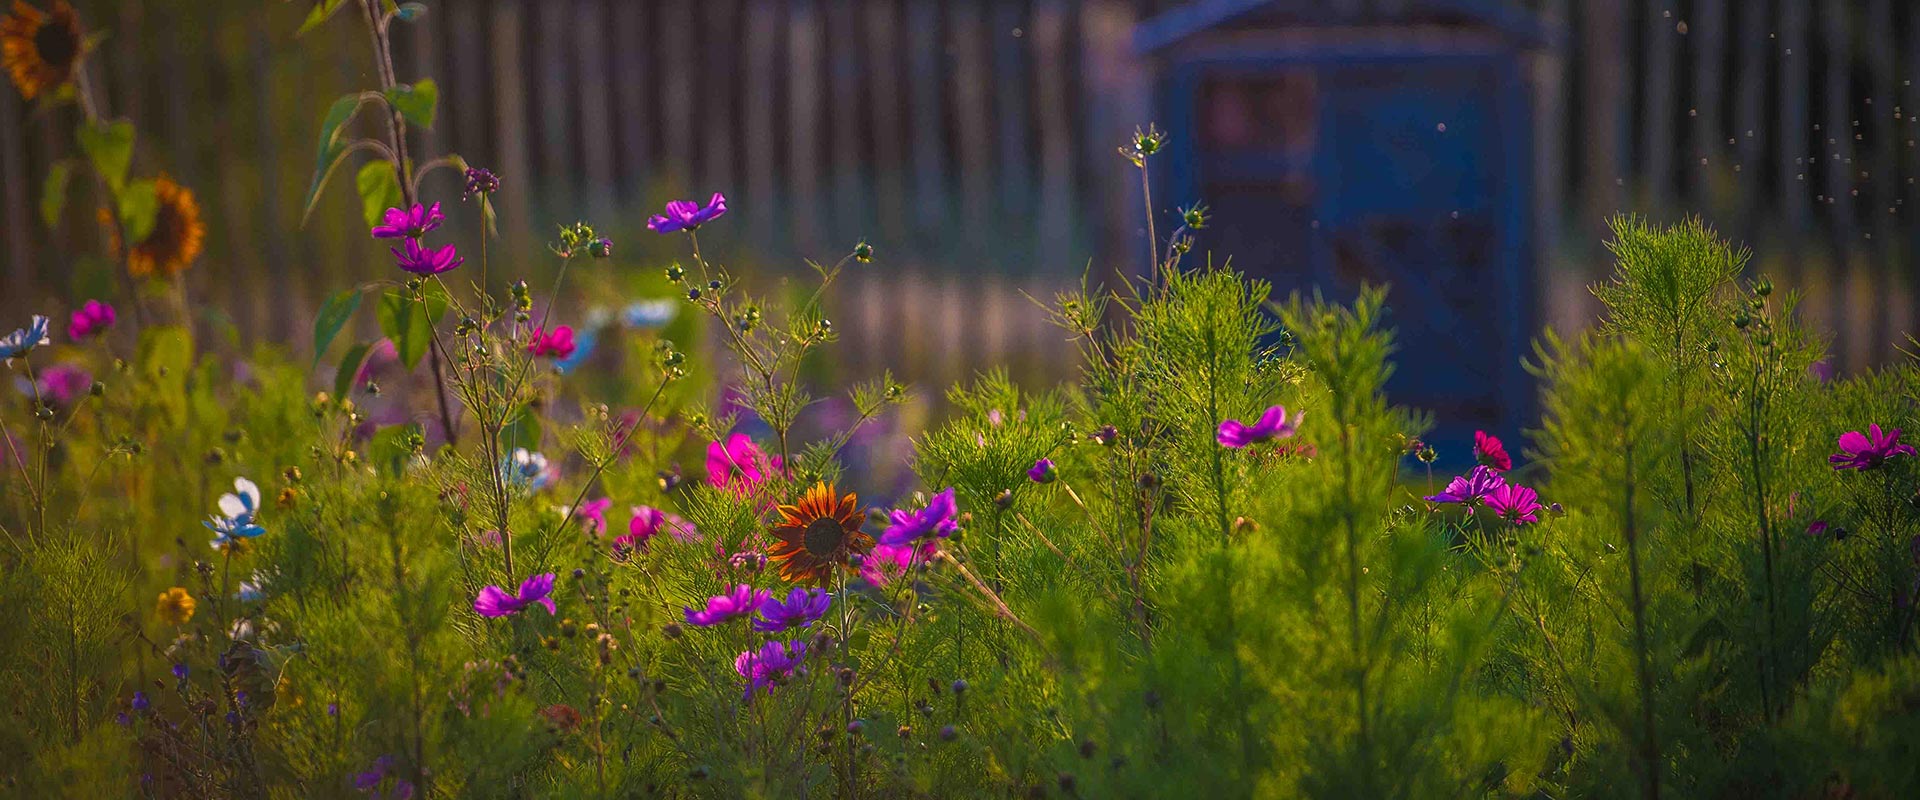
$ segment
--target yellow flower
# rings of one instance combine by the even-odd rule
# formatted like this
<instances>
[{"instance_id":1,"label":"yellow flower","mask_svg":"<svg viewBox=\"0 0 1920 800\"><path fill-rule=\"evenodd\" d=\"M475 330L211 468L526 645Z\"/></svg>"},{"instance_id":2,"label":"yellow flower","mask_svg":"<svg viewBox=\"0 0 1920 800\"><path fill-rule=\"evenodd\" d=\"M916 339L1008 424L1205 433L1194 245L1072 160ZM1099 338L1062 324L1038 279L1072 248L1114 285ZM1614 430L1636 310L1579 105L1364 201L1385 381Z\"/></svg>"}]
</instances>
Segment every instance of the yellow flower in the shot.
<instances>
[{"instance_id":1,"label":"yellow flower","mask_svg":"<svg viewBox=\"0 0 1920 800\"><path fill-rule=\"evenodd\" d=\"M0 62L24 97L30 101L42 92L65 84L72 76L83 53L84 37L75 9L65 0L59 0L50 13L41 11L21 0L15 0L11 14L0 19Z\"/></svg>"},{"instance_id":2,"label":"yellow flower","mask_svg":"<svg viewBox=\"0 0 1920 800\"><path fill-rule=\"evenodd\" d=\"M152 231L144 240L134 246L127 256L127 266L130 274L137 278L155 275L162 278L172 278L187 269L203 250L205 227L200 218L200 208L191 190L162 174L156 179L155 187L158 209Z\"/></svg>"},{"instance_id":3,"label":"yellow flower","mask_svg":"<svg viewBox=\"0 0 1920 800\"><path fill-rule=\"evenodd\" d=\"M157 612L164 622L176 626L183 625L191 619L196 609L196 602L183 587L173 587L159 595L156 608Z\"/></svg>"}]
</instances>

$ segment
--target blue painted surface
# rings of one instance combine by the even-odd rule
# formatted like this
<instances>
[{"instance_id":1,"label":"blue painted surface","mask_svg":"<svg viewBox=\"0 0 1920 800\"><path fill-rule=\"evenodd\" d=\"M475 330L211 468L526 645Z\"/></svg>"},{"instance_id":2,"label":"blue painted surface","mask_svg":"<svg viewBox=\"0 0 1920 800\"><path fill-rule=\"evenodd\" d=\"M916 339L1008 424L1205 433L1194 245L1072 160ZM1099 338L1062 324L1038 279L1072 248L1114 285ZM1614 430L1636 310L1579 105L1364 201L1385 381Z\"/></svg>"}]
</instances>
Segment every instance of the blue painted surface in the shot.
<instances>
[{"instance_id":1,"label":"blue painted surface","mask_svg":"<svg viewBox=\"0 0 1920 800\"><path fill-rule=\"evenodd\" d=\"M1523 48L1536 40L1528 35L1443 38L1326 36L1180 41L1196 31L1161 29L1138 32L1135 39L1174 43L1163 50L1156 112L1172 139L1154 190L1164 210L1203 200L1216 210L1216 224L1199 238L1199 251L1231 256L1234 267L1274 284L1276 298L1320 288L1331 298L1349 300L1363 283L1390 284L1389 304L1400 347L1389 392L1394 402L1434 411L1437 426L1432 436L1447 466L1469 464L1473 430L1488 429L1519 448L1521 429L1535 414L1535 398L1522 366L1536 322L1532 196L1532 111L1522 69ZM1211 98L1223 91L1243 104L1249 92L1263 102L1292 104L1278 122L1285 135L1230 126L1233 136L1213 134ZM1245 3L1218 3L1212 9L1231 17L1248 11Z\"/></svg>"}]
</instances>

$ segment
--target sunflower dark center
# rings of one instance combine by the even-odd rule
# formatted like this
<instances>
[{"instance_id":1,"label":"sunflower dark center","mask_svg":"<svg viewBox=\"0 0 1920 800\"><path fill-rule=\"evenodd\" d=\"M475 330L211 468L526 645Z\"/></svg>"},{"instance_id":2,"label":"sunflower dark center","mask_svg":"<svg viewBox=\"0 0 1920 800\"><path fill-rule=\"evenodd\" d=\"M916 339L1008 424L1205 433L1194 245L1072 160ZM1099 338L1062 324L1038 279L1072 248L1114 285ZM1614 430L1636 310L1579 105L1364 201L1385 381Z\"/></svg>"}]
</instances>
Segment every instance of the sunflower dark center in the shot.
<instances>
[{"instance_id":1,"label":"sunflower dark center","mask_svg":"<svg viewBox=\"0 0 1920 800\"><path fill-rule=\"evenodd\" d=\"M806 549L815 556L829 556L841 548L846 538L846 532L839 520L832 518L819 518L809 524L804 533L804 541Z\"/></svg>"},{"instance_id":2,"label":"sunflower dark center","mask_svg":"<svg viewBox=\"0 0 1920 800\"><path fill-rule=\"evenodd\" d=\"M79 42L76 32L56 21L49 21L39 27L34 36L35 48L43 61L56 68L65 68L79 53Z\"/></svg>"}]
</instances>

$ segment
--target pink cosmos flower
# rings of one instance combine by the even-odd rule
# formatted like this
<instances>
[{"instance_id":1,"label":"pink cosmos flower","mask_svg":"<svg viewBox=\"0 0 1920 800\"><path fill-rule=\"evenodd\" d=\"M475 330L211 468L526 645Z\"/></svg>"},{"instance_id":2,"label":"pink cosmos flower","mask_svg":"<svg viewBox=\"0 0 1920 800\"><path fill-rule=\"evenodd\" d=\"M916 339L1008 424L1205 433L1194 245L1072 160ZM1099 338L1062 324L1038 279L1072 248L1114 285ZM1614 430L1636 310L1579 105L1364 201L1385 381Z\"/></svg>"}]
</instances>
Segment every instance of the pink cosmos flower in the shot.
<instances>
[{"instance_id":1,"label":"pink cosmos flower","mask_svg":"<svg viewBox=\"0 0 1920 800\"><path fill-rule=\"evenodd\" d=\"M902 544L896 545L878 544L864 556L860 567L860 574L863 579L874 586L884 586L908 574L914 565L930 563L938 549L938 540L929 538L913 544Z\"/></svg>"},{"instance_id":2,"label":"pink cosmos flower","mask_svg":"<svg viewBox=\"0 0 1920 800\"><path fill-rule=\"evenodd\" d=\"M572 355L576 348L573 331L569 326L562 325L548 331L536 326L532 331L526 349L534 355L565 359Z\"/></svg>"},{"instance_id":3,"label":"pink cosmos flower","mask_svg":"<svg viewBox=\"0 0 1920 800\"><path fill-rule=\"evenodd\" d=\"M643 549L647 542L664 529L679 541L691 540L695 535L694 526L680 517L649 506L633 506L627 532L616 538L613 543L617 547L629 549Z\"/></svg>"},{"instance_id":4,"label":"pink cosmos flower","mask_svg":"<svg viewBox=\"0 0 1920 800\"><path fill-rule=\"evenodd\" d=\"M1517 484L1504 483L1486 496L1486 506L1500 518L1512 524L1518 525L1538 522L1537 513L1542 507L1534 490Z\"/></svg>"},{"instance_id":5,"label":"pink cosmos flower","mask_svg":"<svg viewBox=\"0 0 1920 800\"><path fill-rule=\"evenodd\" d=\"M718 441L708 444L706 461L707 483L717 488L730 488L737 493L744 494L757 488L771 473L780 470L779 460L770 458L744 433L732 433L724 444Z\"/></svg>"},{"instance_id":6,"label":"pink cosmos flower","mask_svg":"<svg viewBox=\"0 0 1920 800\"><path fill-rule=\"evenodd\" d=\"M517 596L509 594L498 586L488 585L481 590L474 603L474 610L484 617L497 618L514 614L532 605L540 605L552 615L557 613L556 604L550 596L557 576L553 573L531 575L520 586Z\"/></svg>"},{"instance_id":7,"label":"pink cosmos flower","mask_svg":"<svg viewBox=\"0 0 1920 800\"><path fill-rule=\"evenodd\" d=\"M1303 415L1296 414L1290 423L1287 418L1287 411L1282 406L1276 405L1267 409L1254 424L1248 425L1238 420L1228 419L1219 424L1216 436L1218 443L1223 446L1236 449L1277 438L1287 438L1296 434L1299 422Z\"/></svg>"},{"instance_id":8,"label":"pink cosmos flower","mask_svg":"<svg viewBox=\"0 0 1920 800\"><path fill-rule=\"evenodd\" d=\"M90 391L94 378L84 367L69 363L58 363L41 370L33 384L27 386L24 380L20 381L28 394L37 393L41 401L54 408L65 408L71 406Z\"/></svg>"},{"instance_id":9,"label":"pink cosmos flower","mask_svg":"<svg viewBox=\"0 0 1920 800\"><path fill-rule=\"evenodd\" d=\"M669 233L678 231L695 229L703 224L719 217L727 212L726 198L720 193L716 192L711 196L708 206L702 207L696 201L686 200L677 200L668 202L665 207L665 214L652 216L646 224L650 230L660 233Z\"/></svg>"},{"instance_id":10,"label":"pink cosmos flower","mask_svg":"<svg viewBox=\"0 0 1920 800\"><path fill-rule=\"evenodd\" d=\"M82 307L72 312L68 332L70 339L77 341L103 334L116 323L115 309L110 305L97 300L88 300Z\"/></svg>"},{"instance_id":11,"label":"pink cosmos flower","mask_svg":"<svg viewBox=\"0 0 1920 800\"><path fill-rule=\"evenodd\" d=\"M596 534L604 532L607 528L605 513L612 505L612 499L605 497L584 502L573 512L579 519L583 528L589 533Z\"/></svg>"},{"instance_id":12,"label":"pink cosmos flower","mask_svg":"<svg viewBox=\"0 0 1920 800\"><path fill-rule=\"evenodd\" d=\"M1500 439L1483 431L1476 430L1474 449L1477 462L1495 471L1504 472L1512 469L1512 461Z\"/></svg>"},{"instance_id":13,"label":"pink cosmos flower","mask_svg":"<svg viewBox=\"0 0 1920 800\"><path fill-rule=\"evenodd\" d=\"M1835 471L1850 469L1861 470L1877 468L1895 455L1916 455L1913 446L1898 443L1902 429L1894 428L1884 433L1878 424L1872 424L1866 434L1856 431L1849 431L1840 436L1837 443L1840 452L1830 455L1829 461Z\"/></svg>"}]
</instances>

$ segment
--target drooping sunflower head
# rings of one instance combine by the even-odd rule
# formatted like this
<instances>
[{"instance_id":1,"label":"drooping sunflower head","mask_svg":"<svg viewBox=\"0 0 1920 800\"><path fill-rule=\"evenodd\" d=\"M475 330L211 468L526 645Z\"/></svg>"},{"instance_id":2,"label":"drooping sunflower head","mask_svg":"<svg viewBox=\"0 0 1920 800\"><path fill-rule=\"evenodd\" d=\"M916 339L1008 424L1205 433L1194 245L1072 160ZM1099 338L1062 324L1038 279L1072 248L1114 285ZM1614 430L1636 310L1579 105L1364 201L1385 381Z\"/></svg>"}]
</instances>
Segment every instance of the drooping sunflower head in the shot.
<instances>
[{"instance_id":1,"label":"drooping sunflower head","mask_svg":"<svg viewBox=\"0 0 1920 800\"><path fill-rule=\"evenodd\" d=\"M65 0L58 0L50 12L43 12L21 0L15 0L10 14L0 19L0 61L24 97L30 101L41 93L65 84L72 76L84 50L84 35L74 8Z\"/></svg>"},{"instance_id":2,"label":"drooping sunflower head","mask_svg":"<svg viewBox=\"0 0 1920 800\"><path fill-rule=\"evenodd\" d=\"M768 558L778 569L782 578L793 583L826 584L836 566L848 569L848 560L855 553L866 553L873 547L874 539L860 530L864 517L854 493L839 494L834 487L822 482L809 489L796 504L779 506L781 519L771 531L775 540L768 549Z\"/></svg>"},{"instance_id":3,"label":"drooping sunflower head","mask_svg":"<svg viewBox=\"0 0 1920 800\"><path fill-rule=\"evenodd\" d=\"M157 276L163 278L175 277L189 267L200 255L204 246L205 226L200 217L200 208L191 190L163 174L154 181L157 210L152 231L127 254L127 268L134 277ZM113 248L117 255L120 245L115 230ZM112 220L103 210L103 223Z\"/></svg>"}]
</instances>

